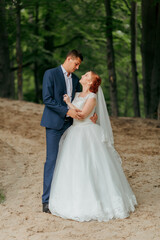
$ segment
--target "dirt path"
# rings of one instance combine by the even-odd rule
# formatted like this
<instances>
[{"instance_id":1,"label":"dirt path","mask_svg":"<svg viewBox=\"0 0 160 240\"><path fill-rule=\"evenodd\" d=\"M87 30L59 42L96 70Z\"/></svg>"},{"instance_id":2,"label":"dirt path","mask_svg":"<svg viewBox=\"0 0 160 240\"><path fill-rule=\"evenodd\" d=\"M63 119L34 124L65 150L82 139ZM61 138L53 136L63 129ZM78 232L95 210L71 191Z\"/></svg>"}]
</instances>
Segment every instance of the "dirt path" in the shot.
<instances>
[{"instance_id":1,"label":"dirt path","mask_svg":"<svg viewBox=\"0 0 160 240\"><path fill-rule=\"evenodd\" d=\"M115 140L115 145L123 160L123 166L125 173L136 196L139 204L135 211L129 218L122 220L112 220L106 223L90 222L84 223L80 223L55 217L52 215L42 213L41 208L42 181L43 179L43 166L45 159L45 132L44 128L40 127L40 121L43 109L43 106L32 103L0 99L0 111L1 115L0 122L0 187L4 190L6 197L6 201L0 205L0 239L3 240L68 240L160 240L160 129L157 121L132 118L123 118L111 119Z\"/></svg>"}]
</instances>

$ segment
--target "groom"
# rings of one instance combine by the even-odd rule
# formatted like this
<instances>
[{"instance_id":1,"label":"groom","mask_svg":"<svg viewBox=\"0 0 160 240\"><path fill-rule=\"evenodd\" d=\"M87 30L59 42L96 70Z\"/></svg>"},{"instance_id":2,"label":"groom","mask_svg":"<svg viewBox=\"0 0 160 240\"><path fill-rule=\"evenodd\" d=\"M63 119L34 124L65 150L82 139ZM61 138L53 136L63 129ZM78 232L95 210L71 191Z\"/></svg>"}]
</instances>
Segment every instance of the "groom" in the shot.
<instances>
[{"instance_id":1,"label":"groom","mask_svg":"<svg viewBox=\"0 0 160 240\"><path fill-rule=\"evenodd\" d=\"M67 128L71 126L73 118L78 119L82 119L79 110L72 109L68 109L67 105L63 100L63 95L66 94L70 97L71 101L73 100L76 92L80 92L80 86L78 77L72 73L78 69L80 65L83 60L83 56L80 52L76 50L71 50L67 55L65 60L63 64L58 67L47 70L44 75L43 82L43 101L45 106L41 122L41 126L44 126L46 129L46 161L44 167L43 195L42 196L43 212L49 213L48 205L51 183L56 161L59 145L60 138Z\"/></svg>"}]
</instances>

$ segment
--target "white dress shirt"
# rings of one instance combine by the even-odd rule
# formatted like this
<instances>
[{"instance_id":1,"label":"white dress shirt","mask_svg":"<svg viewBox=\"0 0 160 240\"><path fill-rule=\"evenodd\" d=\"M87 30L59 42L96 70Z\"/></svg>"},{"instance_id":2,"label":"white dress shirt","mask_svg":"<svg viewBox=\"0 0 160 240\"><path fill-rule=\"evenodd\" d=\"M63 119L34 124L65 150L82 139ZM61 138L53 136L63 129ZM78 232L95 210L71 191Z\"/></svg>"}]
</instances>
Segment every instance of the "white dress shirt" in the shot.
<instances>
[{"instance_id":1,"label":"white dress shirt","mask_svg":"<svg viewBox=\"0 0 160 240\"><path fill-rule=\"evenodd\" d=\"M64 68L62 65L61 66L64 76L66 84L67 94L69 97L71 102L72 98L72 74L70 73L69 77L68 75L67 77L68 73Z\"/></svg>"}]
</instances>

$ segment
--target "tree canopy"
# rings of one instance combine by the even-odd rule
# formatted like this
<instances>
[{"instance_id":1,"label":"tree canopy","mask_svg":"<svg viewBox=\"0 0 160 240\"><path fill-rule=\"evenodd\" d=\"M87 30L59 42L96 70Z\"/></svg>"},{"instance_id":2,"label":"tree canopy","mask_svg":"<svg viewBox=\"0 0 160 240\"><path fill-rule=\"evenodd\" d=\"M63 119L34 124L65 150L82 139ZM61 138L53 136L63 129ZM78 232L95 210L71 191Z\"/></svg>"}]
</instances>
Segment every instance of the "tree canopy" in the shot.
<instances>
[{"instance_id":1,"label":"tree canopy","mask_svg":"<svg viewBox=\"0 0 160 240\"><path fill-rule=\"evenodd\" d=\"M83 53L84 60L76 74L79 77L87 71L92 70L99 74L102 79L102 85L108 107L110 113L114 113L115 107L117 106L119 116L137 116L157 118L158 110L160 88L159 83L160 70L158 66L160 59L159 39L160 37L160 4L158 0L139 0L135 1L123 0L79 0L75 1L71 0L34 0L30 1L26 0L1 0L0 5L0 35L3 40L0 44L0 83L1 85L0 96L42 103L42 95L41 97L43 75L45 70L59 65L63 62L68 51L72 49L77 49ZM113 62L108 63L109 52L110 48L108 44L110 37L112 33L112 46L114 53L114 57ZM116 78L116 88L111 89L111 80L115 74ZM116 98L113 98L112 91L116 91ZM110 6L111 14L107 10L108 3ZM114 67L114 72L109 70ZM112 103L116 100L116 104Z\"/></svg>"}]
</instances>

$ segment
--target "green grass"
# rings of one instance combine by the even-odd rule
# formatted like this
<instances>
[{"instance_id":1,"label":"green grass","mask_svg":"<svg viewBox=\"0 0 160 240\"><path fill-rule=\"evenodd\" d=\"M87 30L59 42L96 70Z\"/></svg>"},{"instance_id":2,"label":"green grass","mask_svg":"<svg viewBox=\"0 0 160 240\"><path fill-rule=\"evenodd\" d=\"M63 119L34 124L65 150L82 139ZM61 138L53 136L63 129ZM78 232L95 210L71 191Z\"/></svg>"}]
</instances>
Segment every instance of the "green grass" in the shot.
<instances>
[{"instance_id":1,"label":"green grass","mask_svg":"<svg viewBox=\"0 0 160 240\"><path fill-rule=\"evenodd\" d=\"M5 200L5 195L4 195L2 190L0 190L0 203L3 203Z\"/></svg>"}]
</instances>

